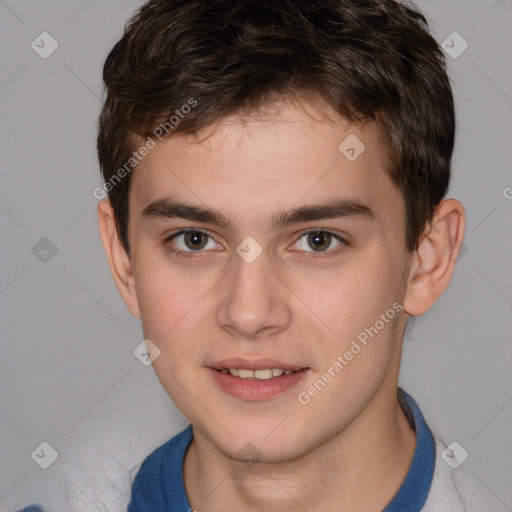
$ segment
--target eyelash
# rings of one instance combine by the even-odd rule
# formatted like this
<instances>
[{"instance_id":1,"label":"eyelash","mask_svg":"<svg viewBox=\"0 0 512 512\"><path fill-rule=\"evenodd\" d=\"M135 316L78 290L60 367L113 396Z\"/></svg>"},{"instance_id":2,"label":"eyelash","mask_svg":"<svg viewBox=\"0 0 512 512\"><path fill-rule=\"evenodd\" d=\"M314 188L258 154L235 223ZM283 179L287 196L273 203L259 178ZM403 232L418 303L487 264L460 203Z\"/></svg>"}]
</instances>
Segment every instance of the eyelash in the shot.
<instances>
[{"instance_id":1,"label":"eyelash","mask_svg":"<svg viewBox=\"0 0 512 512\"><path fill-rule=\"evenodd\" d=\"M180 259L191 260L195 258L202 258L204 253L200 251L184 251L177 249L172 249L167 246L168 243L179 235L190 233L201 233L213 239L209 232L195 228L193 229L183 230L172 235L164 239L163 242L166 247L166 250L173 254L176 257ZM350 245L346 240L332 232L324 229L310 229L301 233L297 240L299 240L307 234L314 233L328 234L340 242L342 245L336 249L329 251L319 252L311 252L307 251L305 256L302 256L306 259L313 260L324 257L329 257L322 254L328 253L330 255L336 255Z\"/></svg>"}]
</instances>

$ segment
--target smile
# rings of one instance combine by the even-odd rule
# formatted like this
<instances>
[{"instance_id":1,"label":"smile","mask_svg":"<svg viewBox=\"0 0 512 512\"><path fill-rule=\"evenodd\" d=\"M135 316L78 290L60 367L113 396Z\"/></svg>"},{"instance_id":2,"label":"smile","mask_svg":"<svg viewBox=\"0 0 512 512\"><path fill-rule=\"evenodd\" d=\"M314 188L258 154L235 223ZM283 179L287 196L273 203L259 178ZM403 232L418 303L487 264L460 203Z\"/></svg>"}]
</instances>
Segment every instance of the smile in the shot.
<instances>
[{"instance_id":1,"label":"smile","mask_svg":"<svg viewBox=\"0 0 512 512\"><path fill-rule=\"evenodd\" d=\"M228 373L232 376L244 379L254 378L262 380L266 380L282 376L283 374L288 375L295 373L293 370L286 370L277 368L269 369L252 370L248 369L224 368L220 370L223 373Z\"/></svg>"},{"instance_id":2,"label":"smile","mask_svg":"<svg viewBox=\"0 0 512 512\"><path fill-rule=\"evenodd\" d=\"M270 400L285 395L286 391L299 386L311 369L305 368L295 370L278 368L261 368L256 370L240 368L222 368L218 369L207 367L209 373L216 388L233 397L247 401L259 401Z\"/></svg>"}]
</instances>

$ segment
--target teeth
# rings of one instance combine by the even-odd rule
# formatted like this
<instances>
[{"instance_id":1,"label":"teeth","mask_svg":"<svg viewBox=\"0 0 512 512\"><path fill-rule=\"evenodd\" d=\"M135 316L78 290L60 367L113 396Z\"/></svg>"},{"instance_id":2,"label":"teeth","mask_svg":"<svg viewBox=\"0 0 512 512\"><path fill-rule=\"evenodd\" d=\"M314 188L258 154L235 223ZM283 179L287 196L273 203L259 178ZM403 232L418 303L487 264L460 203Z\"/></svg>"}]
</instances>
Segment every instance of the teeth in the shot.
<instances>
[{"instance_id":1,"label":"teeth","mask_svg":"<svg viewBox=\"0 0 512 512\"><path fill-rule=\"evenodd\" d=\"M254 378L262 380L267 380L275 377L279 377L284 374L289 375L295 372L291 370L285 370L276 368L272 369L251 370L247 369L235 369L231 368L229 369L221 369L222 373L229 373L230 375L244 379L250 378Z\"/></svg>"},{"instance_id":2,"label":"teeth","mask_svg":"<svg viewBox=\"0 0 512 512\"><path fill-rule=\"evenodd\" d=\"M270 379L274 376L273 375L272 369L266 369L262 370L258 370L254 371L254 377L256 378L265 380Z\"/></svg>"},{"instance_id":3,"label":"teeth","mask_svg":"<svg viewBox=\"0 0 512 512\"><path fill-rule=\"evenodd\" d=\"M239 369L237 370L238 374L238 377L243 379L255 377L253 370Z\"/></svg>"}]
</instances>

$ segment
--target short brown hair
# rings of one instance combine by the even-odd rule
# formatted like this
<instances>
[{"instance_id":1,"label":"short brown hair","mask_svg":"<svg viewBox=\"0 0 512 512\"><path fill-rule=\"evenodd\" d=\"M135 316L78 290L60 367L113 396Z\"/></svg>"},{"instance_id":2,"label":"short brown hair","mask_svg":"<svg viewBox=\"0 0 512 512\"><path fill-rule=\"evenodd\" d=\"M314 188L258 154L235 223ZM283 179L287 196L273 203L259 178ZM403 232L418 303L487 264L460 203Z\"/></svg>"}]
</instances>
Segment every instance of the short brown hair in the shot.
<instances>
[{"instance_id":1,"label":"short brown hair","mask_svg":"<svg viewBox=\"0 0 512 512\"><path fill-rule=\"evenodd\" d=\"M167 133L194 133L234 113L246 113L271 102L278 96L310 95L320 98L345 119L355 122L375 122L386 154L387 173L403 197L406 223L405 241L410 252L416 248L433 216L435 206L442 200L448 190L455 129L453 98L442 49L430 34L425 16L411 3L392 0L157 0L149 0L138 9L124 27L124 34L108 55L103 70L106 97L98 123L97 149L103 179L107 183L131 157L140 137L153 137L155 128L193 98L196 105ZM127 228L129 213L128 197L130 174L126 172L108 191L121 241L129 255Z\"/></svg>"}]
</instances>

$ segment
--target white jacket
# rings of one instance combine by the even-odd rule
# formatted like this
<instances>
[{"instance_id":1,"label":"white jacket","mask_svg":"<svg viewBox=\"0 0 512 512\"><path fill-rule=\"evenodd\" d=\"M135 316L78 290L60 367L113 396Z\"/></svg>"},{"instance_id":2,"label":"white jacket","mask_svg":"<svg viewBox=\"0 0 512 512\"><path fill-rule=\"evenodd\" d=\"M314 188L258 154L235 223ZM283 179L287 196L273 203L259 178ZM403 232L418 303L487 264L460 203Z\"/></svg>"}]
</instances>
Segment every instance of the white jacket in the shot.
<instances>
[{"instance_id":1,"label":"white jacket","mask_svg":"<svg viewBox=\"0 0 512 512\"><path fill-rule=\"evenodd\" d=\"M465 470L463 465L454 470L442 459L441 454L447 447L446 443L438 436L434 434L436 445L436 459L433 479L430 491L422 512L511 512L512 508L505 504L474 475Z\"/></svg>"}]
</instances>

